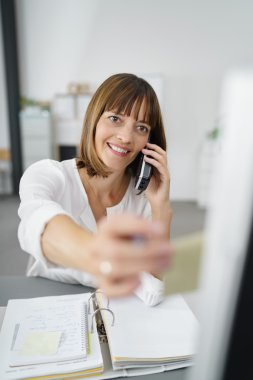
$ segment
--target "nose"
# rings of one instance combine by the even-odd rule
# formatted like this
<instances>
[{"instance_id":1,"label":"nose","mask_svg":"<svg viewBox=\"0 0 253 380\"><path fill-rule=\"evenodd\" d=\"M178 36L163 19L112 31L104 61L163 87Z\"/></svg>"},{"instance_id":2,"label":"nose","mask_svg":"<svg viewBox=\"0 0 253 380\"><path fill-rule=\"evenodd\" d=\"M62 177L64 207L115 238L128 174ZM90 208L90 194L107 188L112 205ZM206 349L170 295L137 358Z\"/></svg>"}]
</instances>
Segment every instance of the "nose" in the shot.
<instances>
[{"instance_id":1,"label":"nose","mask_svg":"<svg viewBox=\"0 0 253 380\"><path fill-rule=\"evenodd\" d=\"M125 126L118 130L117 135L117 139L122 142L122 143L127 144L131 143L132 139L132 128L128 127L129 126Z\"/></svg>"}]
</instances>

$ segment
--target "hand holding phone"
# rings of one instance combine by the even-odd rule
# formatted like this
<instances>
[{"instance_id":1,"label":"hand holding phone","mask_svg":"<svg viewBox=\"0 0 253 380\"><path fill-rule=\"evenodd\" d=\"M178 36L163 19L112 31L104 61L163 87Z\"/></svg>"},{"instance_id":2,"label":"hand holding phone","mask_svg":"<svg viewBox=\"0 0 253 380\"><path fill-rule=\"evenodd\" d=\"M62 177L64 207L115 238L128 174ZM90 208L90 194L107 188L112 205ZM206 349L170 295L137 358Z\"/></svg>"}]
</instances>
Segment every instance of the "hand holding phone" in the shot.
<instances>
[{"instance_id":1,"label":"hand holding phone","mask_svg":"<svg viewBox=\"0 0 253 380\"><path fill-rule=\"evenodd\" d=\"M135 189L141 191L139 192L145 191L149 183L152 173L152 166L144 160L144 156L141 152L141 155L137 170L137 172L135 180Z\"/></svg>"}]
</instances>

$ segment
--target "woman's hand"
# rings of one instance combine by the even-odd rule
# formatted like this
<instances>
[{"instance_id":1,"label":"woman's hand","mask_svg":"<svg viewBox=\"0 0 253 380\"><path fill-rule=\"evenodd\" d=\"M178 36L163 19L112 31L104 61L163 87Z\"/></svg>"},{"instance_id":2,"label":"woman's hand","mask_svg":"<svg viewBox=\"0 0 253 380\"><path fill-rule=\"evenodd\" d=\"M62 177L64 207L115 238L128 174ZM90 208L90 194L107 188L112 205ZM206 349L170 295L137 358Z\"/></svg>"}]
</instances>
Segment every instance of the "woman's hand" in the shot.
<instances>
[{"instance_id":1,"label":"woman's hand","mask_svg":"<svg viewBox=\"0 0 253 380\"><path fill-rule=\"evenodd\" d=\"M167 164L167 156L166 152L162 148L155 144L147 143L147 149L145 148L141 151L144 155L144 160L148 163L153 167L153 174L147 189L146 189L145 193L147 197L151 204L155 204L158 206L162 205L169 200L170 184L170 176Z\"/></svg>"},{"instance_id":2,"label":"woman's hand","mask_svg":"<svg viewBox=\"0 0 253 380\"><path fill-rule=\"evenodd\" d=\"M154 220L158 220L162 222L167 232L167 237L170 237L170 225L172 217L172 211L170 206L170 202L169 198L170 194L170 176L168 167L167 162L167 156L166 152L162 148L155 144L147 143L148 150L145 148L141 151L144 155L144 160L153 166L153 173L149 184L145 192L145 194L151 205L152 213L152 217Z\"/></svg>"},{"instance_id":3,"label":"woman's hand","mask_svg":"<svg viewBox=\"0 0 253 380\"><path fill-rule=\"evenodd\" d=\"M152 222L130 215L115 215L107 219L102 219L98 226L98 231L89 242L86 246L86 252L88 252L89 270L97 279L99 287L103 289L108 296L122 296L130 294L139 284L139 277L141 271L160 273L165 270L169 262L170 248L162 223Z\"/></svg>"}]
</instances>

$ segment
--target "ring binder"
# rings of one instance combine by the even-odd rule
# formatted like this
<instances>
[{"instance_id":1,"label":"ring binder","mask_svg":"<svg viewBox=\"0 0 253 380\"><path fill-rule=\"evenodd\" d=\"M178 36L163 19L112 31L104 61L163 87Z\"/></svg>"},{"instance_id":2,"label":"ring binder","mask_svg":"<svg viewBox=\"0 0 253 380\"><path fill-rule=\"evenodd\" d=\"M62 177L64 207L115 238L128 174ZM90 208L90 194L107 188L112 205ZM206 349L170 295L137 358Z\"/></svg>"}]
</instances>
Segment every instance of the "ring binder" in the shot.
<instances>
[{"instance_id":1,"label":"ring binder","mask_svg":"<svg viewBox=\"0 0 253 380\"><path fill-rule=\"evenodd\" d=\"M94 294L90 299L91 293L60 296L41 297L30 299L9 300L0 334L0 350L1 354L0 367L0 379L13 380L28 378L43 378L57 379L88 377L101 374L105 370L105 377L130 376L156 373L167 370L190 366L195 352L195 341L198 325L194 316L181 296L170 297L155 308L147 308L137 297L133 296L118 300L110 300L110 309L105 307L108 302L107 298L101 294L97 294L97 304L95 312L91 309L88 316L88 299L93 300ZM30 328L32 321L38 322L38 306L47 308L44 320L49 323L47 331L65 331L69 328L76 330L76 337L74 342L70 339L66 353L66 359L59 361L57 357L50 355L50 361L42 365L36 364L10 366L10 359L13 351L23 359L22 346L22 334L19 343L11 350L13 334L19 334L16 330L16 325L27 320ZM84 349L88 341L88 349L86 353L82 352L76 356L76 352ZM48 319L48 309L52 311L53 317ZM87 325L82 317L83 313L88 319ZM34 352L26 358L34 360ZM106 310L112 315L107 319ZM22 332L26 333L26 324ZM59 348L55 355L59 355ZM61 318L64 318L60 327ZM55 320L57 324L51 324ZM103 359L102 353L106 353ZM39 314L41 319L41 310Z\"/></svg>"},{"instance_id":2,"label":"ring binder","mask_svg":"<svg viewBox=\"0 0 253 380\"><path fill-rule=\"evenodd\" d=\"M91 310L91 303L93 300L94 311L92 317L91 316L92 320L91 332L92 334L94 330L93 325L93 320L96 315L96 324L100 342L108 342L105 328L102 316L100 312L101 308L99 306L98 301L96 295L99 293L105 296L104 292L102 290L98 289L96 291L92 293L88 300L88 313L90 316ZM107 306L103 309L112 313L113 317L112 326L114 323L114 316L113 312L109 309L109 304L110 302L108 298L106 298L107 300Z\"/></svg>"},{"instance_id":3,"label":"ring binder","mask_svg":"<svg viewBox=\"0 0 253 380\"><path fill-rule=\"evenodd\" d=\"M84 307L84 311L83 309L84 314L83 316L83 320L81 324L82 331L84 331L85 332L81 334L84 336L85 336L85 345L86 351L87 353L89 349L88 334L88 315L87 304L85 301Z\"/></svg>"},{"instance_id":4,"label":"ring binder","mask_svg":"<svg viewBox=\"0 0 253 380\"><path fill-rule=\"evenodd\" d=\"M103 294L104 294L104 292L98 289L96 291L92 293L88 300L88 314L90 314L90 303L92 299L96 304L96 307L99 308L98 303L97 305L96 294L100 293ZM108 298L107 299L107 306L105 307L109 308L109 304L110 302Z\"/></svg>"},{"instance_id":5,"label":"ring binder","mask_svg":"<svg viewBox=\"0 0 253 380\"><path fill-rule=\"evenodd\" d=\"M94 326L93 328L94 324L93 322L94 320L94 316L95 318L96 314L102 310L105 310L110 312L112 316L113 319L112 320L111 326L113 326L115 321L115 317L113 311L108 308L99 308L95 310L92 316L91 332L92 334L94 331Z\"/></svg>"}]
</instances>

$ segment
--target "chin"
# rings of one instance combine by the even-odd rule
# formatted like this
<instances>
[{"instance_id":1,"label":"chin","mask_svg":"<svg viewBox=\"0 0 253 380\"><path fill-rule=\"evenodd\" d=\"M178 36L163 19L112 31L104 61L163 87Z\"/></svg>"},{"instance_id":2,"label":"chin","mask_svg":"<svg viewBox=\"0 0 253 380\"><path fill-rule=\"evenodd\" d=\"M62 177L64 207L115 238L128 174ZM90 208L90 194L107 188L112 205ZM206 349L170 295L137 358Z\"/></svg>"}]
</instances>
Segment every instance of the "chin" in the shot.
<instances>
[{"instance_id":1,"label":"chin","mask_svg":"<svg viewBox=\"0 0 253 380\"><path fill-rule=\"evenodd\" d=\"M120 162L120 160L113 160L105 159L101 158L101 159L106 166L111 170L116 171L125 170L129 164L133 161L129 162Z\"/></svg>"}]
</instances>

